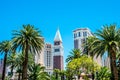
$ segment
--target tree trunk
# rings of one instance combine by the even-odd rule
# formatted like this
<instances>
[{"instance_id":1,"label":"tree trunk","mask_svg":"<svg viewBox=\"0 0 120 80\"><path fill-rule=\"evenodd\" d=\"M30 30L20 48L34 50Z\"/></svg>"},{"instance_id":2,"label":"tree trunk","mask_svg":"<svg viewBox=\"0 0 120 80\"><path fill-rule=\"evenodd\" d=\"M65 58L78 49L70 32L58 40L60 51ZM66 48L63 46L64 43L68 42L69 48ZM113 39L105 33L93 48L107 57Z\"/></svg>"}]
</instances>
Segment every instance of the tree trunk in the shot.
<instances>
[{"instance_id":1,"label":"tree trunk","mask_svg":"<svg viewBox=\"0 0 120 80\"><path fill-rule=\"evenodd\" d=\"M11 76L13 76L13 67L14 67L12 63L11 72Z\"/></svg>"},{"instance_id":2,"label":"tree trunk","mask_svg":"<svg viewBox=\"0 0 120 80\"><path fill-rule=\"evenodd\" d=\"M2 80L5 80L5 76L6 66L7 57L7 53L6 51L4 58L3 66L4 64L3 68L2 75Z\"/></svg>"},{"instance_id":3,"label":"tree trunk","mask_svg":"<svg viewBox=\"0 0 120 80\"><path fill-rule=\"evenodd\" d=\"M61 80L64 80L64 74L61 75Z\"/></svg>"},{"instance_id":4,"label":"tree trunk","mask_svg":"<svg viewBox=\"0 0 120 80\"><path fill-rule=\"evenodd\" d=\"M18 80L20 80L21 73L19 71Z\"/></svg>"},{"instance_id":5,"label":"tree trunk","mask_svg":"<svg viewBox=\"0 0 120 80\"><path fill-rule=\"evenodd\" d=\"M22 80L27 80L27 76L28 78L27 73L28 61L28 44L26 44L25 54L24 57L25 59L23 63L23 67L22 76Z\"/></svg>"},{"instance_id":6,"label":"tree trunk","mask_svg":"<svg viewBox=\"0 0 120 80\"><path fill-rule=\"evenodd\" d=\"M78 80L80 80L80 77L82 76L78 75Z\"/></svg>"},{"instance_id":7,"label":"tree trunk","mask_svg":"<svg viewBox=\"0 0 120 80\"><path fill-rule=\"evenodd\" d=\"M112 49L111 47L110 52L110 62L111 66L110 64L111 68L111 73L112 75L111 80L118 80L118 71L116 65L116 54Z\"/></svg>"},{"instance_id":8,"label":"tree trunk","mask_svg":"<svg viewBox=\"0 0 120 80\"><path fill-rule=\"evenodd\" d=\"M57 80L58 78L58 73L56 71L56 75L55 79Z\"/></svg>"}]
</instances>

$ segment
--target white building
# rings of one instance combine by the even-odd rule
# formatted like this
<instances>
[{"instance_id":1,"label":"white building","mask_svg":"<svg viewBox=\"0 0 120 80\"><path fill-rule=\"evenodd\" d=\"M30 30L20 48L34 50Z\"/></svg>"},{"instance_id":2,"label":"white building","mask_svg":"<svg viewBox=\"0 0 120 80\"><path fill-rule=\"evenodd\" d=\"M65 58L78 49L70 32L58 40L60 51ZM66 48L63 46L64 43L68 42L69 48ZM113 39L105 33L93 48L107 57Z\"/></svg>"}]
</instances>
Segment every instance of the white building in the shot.
<instances>
[{"instance_id":1,"label":"white building","mask_svg":"<svg viewBox=\"0 0 120 80\"><path fill-rule=\"evenodd\" d=\"M45 71L49 73L47 74L51 74L50 75L53 73L53 55L52 48L52 44L48 43L46 43L44 49L44 61Z\"/></svg>"},{"instance_id":2,"label":"white building","mask_svg":"<svg viewBox=\"0 0 120 80\"><path fill-rule=\"evenodd\" d=\"M74 48L76 49L80 49L83 53L84 49L84 44L86 41L87 37L92 36L93 36L92 31L91 33L90 29L86 28L81 28L77 29L73 31L74 39ZM102 60L100 56L97 57L97 59L95 55L93 59L95 60L93 61L95 61L100 65L102 66Z\"/></svg>"},{"instance_id":3,"label":"white building","mask_svg":"<svg viewBox=\"0 0 120 80\"><path fill-rule=\"evenodd\" d=\"M87 28L80 28L78 29L77 29L73 31L74 37L74 48L76 49L80 49L82 52L84 47L83 46L83 45L85 42L87 37L89 36L93 36L93 35L89 29Z\"/></svg>"}]
</instances>

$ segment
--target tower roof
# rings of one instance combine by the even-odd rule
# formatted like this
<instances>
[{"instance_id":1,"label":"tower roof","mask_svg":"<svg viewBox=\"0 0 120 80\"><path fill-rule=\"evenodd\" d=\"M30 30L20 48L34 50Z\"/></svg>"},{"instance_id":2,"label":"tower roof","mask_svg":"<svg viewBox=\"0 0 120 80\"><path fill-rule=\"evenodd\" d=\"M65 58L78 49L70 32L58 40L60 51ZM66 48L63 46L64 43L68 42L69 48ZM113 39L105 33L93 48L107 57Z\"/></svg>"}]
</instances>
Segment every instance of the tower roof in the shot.
<instances>
[{"instance_id":1,"label":"tower roof","mask_svg":"<svg viewBox=\"0 0 120 80\"><path fill-rule=\"evenodd\" d=\"M61 41L62 42L61 34L60 33L59 29L58 29L55 36L54 41Z\"/></svg>"}]
</instances>

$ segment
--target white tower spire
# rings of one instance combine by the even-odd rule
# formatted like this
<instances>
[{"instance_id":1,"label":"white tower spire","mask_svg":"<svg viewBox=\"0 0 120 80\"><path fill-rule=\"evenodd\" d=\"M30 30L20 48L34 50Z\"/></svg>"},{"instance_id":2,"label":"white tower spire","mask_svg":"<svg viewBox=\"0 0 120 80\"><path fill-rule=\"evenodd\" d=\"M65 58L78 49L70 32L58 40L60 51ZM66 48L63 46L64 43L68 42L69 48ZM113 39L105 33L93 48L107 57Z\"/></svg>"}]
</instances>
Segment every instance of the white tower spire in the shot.
<instances>
[{"instance_id":1,"label":"white tower spire","mask_svg":"<svg viewBox=\"0 0 120 80\"><path fill-rule=\"evenodd\" d=\"M54 41L61 41L62 43L61 33L60 35L59 27L58 29L55 36Z\"/></svg>"},{"instance_id":2,"label":"white tower spire","mask_svg":"<svg viewBox=\"0 0 120 80\"><path fill-rule=\"evenodd\" d=\"M53 67L54 69L58 69L63 70L64 69L63 56L64 50L63 49L62 40L59 29L58 29L55 36L54 40L54 44L53 51L54 49L53 53L54 51L53 60Z\"/></svg>"}]
</instances>

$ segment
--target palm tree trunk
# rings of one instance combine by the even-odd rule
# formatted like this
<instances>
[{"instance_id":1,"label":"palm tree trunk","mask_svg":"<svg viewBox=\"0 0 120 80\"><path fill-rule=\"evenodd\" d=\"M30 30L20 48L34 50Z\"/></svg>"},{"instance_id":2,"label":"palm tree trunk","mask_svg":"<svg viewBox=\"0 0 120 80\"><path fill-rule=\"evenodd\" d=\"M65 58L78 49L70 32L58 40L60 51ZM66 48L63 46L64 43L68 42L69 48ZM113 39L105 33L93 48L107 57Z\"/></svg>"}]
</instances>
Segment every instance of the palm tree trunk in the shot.
<instances>
[{"instance_id":1,"label":"palm tree trunk","mask_svg":"<svg viewBox=\"0 0 120 80\"><path fill-rule=\"evenodd\" d=\"M61 76L61 80L64 80L64 72Z\"/></svg>"},{"instance_id":2,"label":"palm tree trunk","mask_svg":"<svg viewBox=\"0 0 120 80\"><path fill-rule=\"evenodd\" d=\"M23 71L22 76L22 80L27 80L27 73L28 61L28 45L26 41L26 46L25 53L24 57L25 59L23 63Z\"/></svg>"},{"instance_id":3,"label":"palm tree trunk","mask_svg":"<svg viewBox=\"0 0 120 80\"><path fill-rule=\"evenodd\" d=\"M80 77L82 76L78 75L78 80L80 80Z\"/></svg>"},{"instance_id":4,"label":"palm tree trunk","mask_svg":"<svg viewBox=\"0 0 120 80\"><path fill-rule=\"evenodd\" d=\"M21 73L19 71L18 80L20 80L20 77Z\"/></svg>"},{"instance_id":5,"label":"palm tree trunk","mask_svg":"<svg viewBox=\"0 0 120 80\"><path fill-rule=\"evenodd\" d=\"M11 76L13 76L13 67L14 67L12 63L11 72Z\"/></svg>"},{"instance_id":6,"label":"palm tree trunk","mask_svg":"<svg viewBox=\"0 0 120 80\"><path fill-rule=\"evenodd\" d=\"M3 65L4 63L2 74L2 80L5 80L5 76L6 66L7 57L7 53L6 51L4 58L4 62Z\"/></svg>"},{"instance_id":7,"label":"palm tree trunk","mask_svg":"<svg viewBox=\"0 0 120 80\"><path fill-rule=\"evenodd\" d=\"M111 48L110 50L110 62L111 66L110 64L111 68L111 72L112 74L111 80L118 80L118 71L116 65L116 57L115 53Z\"/></svg>"}]
</instances>

